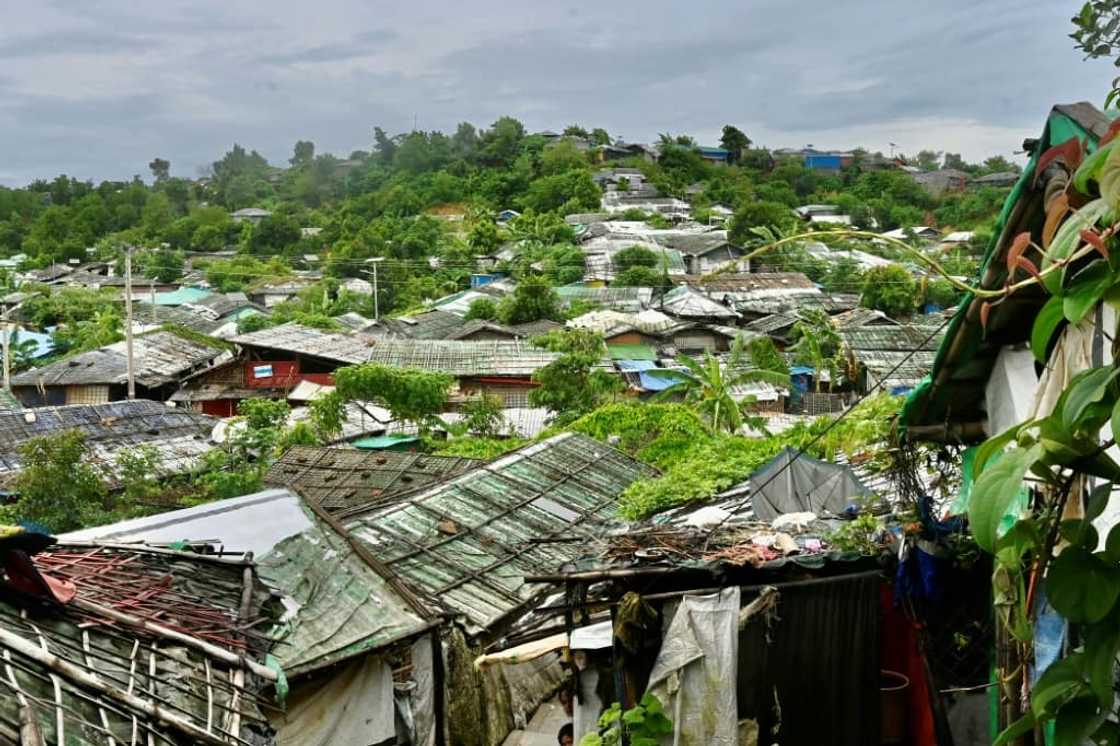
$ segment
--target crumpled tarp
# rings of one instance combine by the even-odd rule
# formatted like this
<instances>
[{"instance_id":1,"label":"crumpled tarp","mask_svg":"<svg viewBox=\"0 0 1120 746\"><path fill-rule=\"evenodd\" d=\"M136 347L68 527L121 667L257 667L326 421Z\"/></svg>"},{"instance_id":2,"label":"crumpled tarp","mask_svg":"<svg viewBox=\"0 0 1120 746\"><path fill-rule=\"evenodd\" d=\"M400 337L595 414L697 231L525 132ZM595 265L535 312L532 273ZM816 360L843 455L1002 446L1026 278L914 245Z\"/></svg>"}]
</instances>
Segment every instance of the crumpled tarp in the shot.
<instances>
[{"instance_id":1,"label":"crumpled tarp","mask_svg":"<svg viewBox=\"0 0 1120 746\"><path fill-rule=\"evenodd\" d=\"M308 680L292 688L286 712L274 720L279 746L367 746L395 742L394 690L391 669L379 656L367 656L347 663L328 677Z\"/></svg>"},{"instance_id":2,"label":"crumpled tarp","mask_svg":"<svg viewBox=\"0 0 1120 746\"><path fill-rule=\"evenodd\" d=\"M739 587L730 587L716 594L701 596L686 596L681 600L664 636L661 648L650 676L648 692L660 698L674 727L672 746L738 746L738 728L737 675L740 599Z\"/></svg>"},{"instance_id":3,"label":"crumpled tarp","mask_svg":"<svg viewBox=\"0 0 1120 746\"><path fill-rule=\"evenodd\" d=\"M750 476L752 506L756 518L768 522L785 513L812 512L818 515L826 513L840 514L855 498L874 494L859 479L850 467L821 461L802 454L791 448L786 448Z\"/></svg>"}]
</instances>

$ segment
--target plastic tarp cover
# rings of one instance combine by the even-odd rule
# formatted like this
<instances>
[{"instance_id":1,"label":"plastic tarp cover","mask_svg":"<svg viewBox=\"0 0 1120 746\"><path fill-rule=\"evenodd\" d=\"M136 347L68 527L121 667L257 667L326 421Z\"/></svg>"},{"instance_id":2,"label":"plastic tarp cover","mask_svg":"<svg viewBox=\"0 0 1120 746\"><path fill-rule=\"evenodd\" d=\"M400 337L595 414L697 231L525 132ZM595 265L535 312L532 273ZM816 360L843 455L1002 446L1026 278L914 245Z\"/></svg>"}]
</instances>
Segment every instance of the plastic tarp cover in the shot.
<instances>
[{"instance_id":1,"label":"plastic tarp cover","mask_svg":"<svg viewBox=\"0 0 1120 746\"><path fill-rule=\"evenodd\" d=\"M616 360L619 369L624 372L637 372L639 376L639 386L646 391L662 391L675 385L685 380L684 376L673 376L668 369L661 369L653 361L639 360ZM651 375L646 371L661 370L666 371L659 375Z\"/></svg>"},{"instance_id":2,"label":"plastic tarp cover","mask_svg":"<svg viewBox=\"0 0 1120 746\"><path fill-rule=\"evenodd\" d=\"M420 637L413 644L411 650L411 658L413 669L412 678L416 685L412 693L411 707L414 725L416 746L434 746L436 741L435 724L435 703L433 653L433 644L432 635L438 634L433 632L431 635Z\"/></svg>"},{"instance_id":3,"label":"plastic tarp cover","mask_svg":"<svg viewBox=\"0 0 1120 746\"><path fill-rule=\"evenodd\" d=\"M659 698L674 726L671 746L738 746L738 714L737 687L731 684L737 680L740 597L738 586L711 595L683 597L663 637L662 646L650 675L648 691Z\"/></svg>"},{"instance_id":4,"label":"plastic tarp cover","mask_svg":"<svg viewBox=\"0 0 1120 746\"><path fill-rule=\"evenodd\" d=\"M849 467L825 462L803 455L796 457L797 451L787 447L768 463L752 474L750 478L753 511L757 519L770 522L784 513L812 512L818 515L842 512L854 498L873 495L872 491L862 483Z\"/></svg>"},{"instance_id":5,"label":"plastic tarp cover","mask_svg":"<svg viewBox=\"0 0 1120 746\"><path fill-rule=\"evenodd\" d=\"M287 711L274 722L278 732L277 741L280 746L377 746L396 742L393 680L390 668L378 656L367 656L347 663L327 678L313 678L293 687L289 696Z\"/></svg>"},{"instance_id":6,"label":"plastic tarp cover","mask_svg":"<svg viewBox=\"0 0 1120 746\"><path fill-rule=\"evenodd\" d=\"M985 398L987 413L987 427L989 435L996 435L1015 425L1025 421L1029 415L1038 380L1035 370L1035 361L1033 352L1027 349L1017 349L1006 347L1000 350L986 387Z\"/></svg>"}]
</instances>

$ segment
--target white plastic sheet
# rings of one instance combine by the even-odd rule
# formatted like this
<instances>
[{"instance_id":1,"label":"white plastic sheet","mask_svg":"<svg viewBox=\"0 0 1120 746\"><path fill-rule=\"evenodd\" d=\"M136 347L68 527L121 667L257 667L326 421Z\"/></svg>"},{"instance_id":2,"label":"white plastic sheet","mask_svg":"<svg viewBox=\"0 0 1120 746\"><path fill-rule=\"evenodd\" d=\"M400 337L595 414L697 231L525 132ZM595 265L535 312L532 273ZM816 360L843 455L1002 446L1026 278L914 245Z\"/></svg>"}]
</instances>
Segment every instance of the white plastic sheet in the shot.
<instances>
[{"instance_id":1,"label":"white plastic sheet","mask_svg":"<svg viewBox=\"0 0 1120 746\"><path fill-rule=\"evenodd\" d=\"M326 679L313 679L293 687L288 699L287 710L274 724L277 728L279 746L371 746L395 739L394 687L390 668L378 656L367 656L355 660L336 670Z\"/></svg>"},{"instance_id":2,"label":"white plastic sheet","mask_svg":"<svg viewBox=\"0 0 1120 746\"><path fill-rule=\"evenodd\" d=\"M670 742L673 746L738 746L737 690L738 620L740 608L739 588L733 587L712 595L683 597L664 635L662 645L650 676L649 691L660 699L675 726Z\"/></svg>"},{"instance_id":3,"label":"white plastic sheet","mask_svg":"<svg viewBox=\"0 0 1120 746\"><path fill-rule=\"evenodd\" d=\"M1032 350L1006 347L999 352L986 387L985 395L989 435L997 435L1013 425L1023 422L1030 414L1034 396L1039 384L1035 371L1035 360Z\"/></svg>"}]
</instances>

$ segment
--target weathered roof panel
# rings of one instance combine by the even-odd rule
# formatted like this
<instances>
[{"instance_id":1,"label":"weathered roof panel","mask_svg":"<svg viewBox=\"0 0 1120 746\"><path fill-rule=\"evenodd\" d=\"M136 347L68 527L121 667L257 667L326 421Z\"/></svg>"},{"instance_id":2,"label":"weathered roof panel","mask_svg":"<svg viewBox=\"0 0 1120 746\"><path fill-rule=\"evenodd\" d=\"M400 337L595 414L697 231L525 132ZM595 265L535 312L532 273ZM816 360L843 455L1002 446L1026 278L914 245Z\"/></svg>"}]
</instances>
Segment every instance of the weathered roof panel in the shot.
<instances>
[{"instance_id":1,"label":"weathered roof panel","mask_svg":"<svg viewBox=\"0 0 1120 746\"><path fill-rule=\"evenodd\" d=\"M294 323L290 323L230 338L231 342L246 347L253 347L309 356L342 363L353 364L364 362L368 354L368 342L358 336L334 332L328 332Z\"/></svg>"},{"instance_id":2,"label":"weathered roof panel","mask_svg":"<svg viewBox=\"0 0 1120 746\"><path fill-rule=\"evenodd\" d=\"M394 573L465 617L469 629L477 633L534 600L538 590L524 583L524 575L552 570L582 553L582 540L600 532L616 517L617 497L634 480L655 475L657 471L583 435L565 433L506 455L498 460L394 504L355 512L343 522L354 536L368 545ZM563 536L577 541L559 541Z\"/></svg>"}]
</instances>

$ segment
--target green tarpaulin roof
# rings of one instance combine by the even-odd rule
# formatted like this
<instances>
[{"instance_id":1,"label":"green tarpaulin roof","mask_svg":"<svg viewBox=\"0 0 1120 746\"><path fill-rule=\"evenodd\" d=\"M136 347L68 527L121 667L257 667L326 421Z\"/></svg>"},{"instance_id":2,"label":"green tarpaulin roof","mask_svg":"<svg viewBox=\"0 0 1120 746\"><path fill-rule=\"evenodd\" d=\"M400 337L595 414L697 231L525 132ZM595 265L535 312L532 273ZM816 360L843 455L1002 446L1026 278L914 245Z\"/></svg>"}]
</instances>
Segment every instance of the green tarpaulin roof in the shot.
<instances>
[{"instance_id":1,"label":"green tarpaulin roof","mask_svg":"<svg viewBox=\"0 0 1120 746\"><path fill-rule=\"evenodd\" d=\"M982 438L983 434L974 425L984 419L984 390L999 351L1003 346L1025 343L1029 338L1033 319L1048 297L1040 288L1029 288L1017 292L998 305L992 306L986 329L982 327L979 317L981 302L972 294L966 295L950 323L937 353L931 373L909 396L900 415L900 427L915 439L954 440L970 441ZM1035 185L1035 164L1043 152L1074 137L1083 140L1087 152L1092 152L1118 112L1103 113L1088 103L1055 106L1020 178L1008 197L995 225L994 236L981 263L979 282L984 289L1002 288L1008 279L1003 256L1016 235L1029 230L1039 243L1045 216L1042 179Z\"/></svg>"},{"instance_id":2,"label":"green tarpaulin roof","mask_svg":"<svg viewBox=\"0 0 1120 746\"><path fill-rule=\"evenodd\" d=\"M385 449L411 443L418 442L419 438L415 436L396 434L388 434L390 435L371 436L360 438L352 442L352 445L361 449Z\"/></svg>"},{"instance_id":3,"label":"green tarpaulin roof","mask_svg":"<svg viewBox=\"0 0 1120 746\"><path fill-rule=\"evenodd\" d=\"M657 359L656 351L652 346L643 344L608 344L608 350L613 360L642 360L651 361Z\"/></svg>"}]
</instances>

